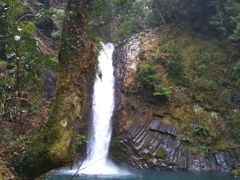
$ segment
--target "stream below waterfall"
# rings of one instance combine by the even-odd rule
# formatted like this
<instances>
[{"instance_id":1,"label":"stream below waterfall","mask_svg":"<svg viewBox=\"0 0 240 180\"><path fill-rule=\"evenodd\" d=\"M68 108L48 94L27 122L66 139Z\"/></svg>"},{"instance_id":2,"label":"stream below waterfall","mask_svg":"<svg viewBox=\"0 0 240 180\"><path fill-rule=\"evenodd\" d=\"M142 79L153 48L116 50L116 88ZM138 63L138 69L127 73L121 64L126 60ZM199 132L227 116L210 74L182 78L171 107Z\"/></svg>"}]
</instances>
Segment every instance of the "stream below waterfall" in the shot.
<instances>
[{"instance_id":1,"label":"stream below waterfall","mask_svg":"<svg viewBox=\"0 0 240 180\"><path fill-rule=\"evenodd\" d=\"M159 172L155 171L135 171L132 176L110 175L112 176L96 175L92 176L88 175L82 175L76 176L71 180L106 180L156 180L239 180L239 178L237 178L231 175L227 174L218 173L206 172L197 172L177 171L163 171ZM47 176L47 180L69 180L73 177L71 175L57 174L53 174L48 177Z\"/></svg>"}]
</instances>

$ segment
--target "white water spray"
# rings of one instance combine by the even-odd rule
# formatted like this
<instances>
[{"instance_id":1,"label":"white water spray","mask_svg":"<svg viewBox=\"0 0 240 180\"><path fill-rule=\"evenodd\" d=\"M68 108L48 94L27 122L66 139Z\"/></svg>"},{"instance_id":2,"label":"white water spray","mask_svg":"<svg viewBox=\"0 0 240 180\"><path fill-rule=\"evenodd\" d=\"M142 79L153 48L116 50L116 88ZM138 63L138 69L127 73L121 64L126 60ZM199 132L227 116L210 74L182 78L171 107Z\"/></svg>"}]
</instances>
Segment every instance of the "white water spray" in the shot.
<instances>
[{"instance_id":1,"label":"white water spray","mask_svg":"<svg viewBox=\"0 0 240 180\"><path fill-rule=\"evenodd\" d=\"M88 145L87 150L88 155L86 160L82 164L79 170L78 169L78 174L99 175L125 175L129 174L125 171L121 170L117 167L107 158L108 154L112 131L111 120L114 108L114 70L112 62L112 57L114 49L113 44L109 44L103 45L103 49L100 53L98 59L99 63L98 65L99 73L97 74L94 86L93 105L92 109L93 113L92 125L89 137ZM76 172L76 168L70 171L72 172Z\"/></svg>"},{"instance_id":2,"label":"white water spray","mask_svg":"<svg viewBox=\"0 0 240 180\"><path fill-rule=\"evenodd\" d=\"M89 153L86 160L85 160L79 173L84 174L115 174L117 169L113 167L115 166L109 162L107 158L111 136L112 131L111 124L111 119L114 108L114 80L112 60L112 55L115 47L111 44L107 44L103 45L103 49L100 53L98 58L99 64L98 66L99 72L96 78L94 86L93 103L93 113L92 128L90 134L90 138L88 143L87 152Z\"/></svg>"},{"instance_id":3,"label":"white water spray","mask_svg":"<svg viewBox=\"0 0 240 180\"><path fill-rule=\"evenodd\" d=\"M112 130L111 125L111 119L114 108L114 79L112 61L112 55L114 48L113 44L108 44L103 46L105 50L100 52L99 61L99 73L96 78L94 86L93 103L93 119L92 130L90 135L90 139L87 150L89 154L86 160L95 164L98 162L102 165L106 165L106 163L111 135ZM101 166L96 169L102 168Z\"/></svg>"}]
</instances>

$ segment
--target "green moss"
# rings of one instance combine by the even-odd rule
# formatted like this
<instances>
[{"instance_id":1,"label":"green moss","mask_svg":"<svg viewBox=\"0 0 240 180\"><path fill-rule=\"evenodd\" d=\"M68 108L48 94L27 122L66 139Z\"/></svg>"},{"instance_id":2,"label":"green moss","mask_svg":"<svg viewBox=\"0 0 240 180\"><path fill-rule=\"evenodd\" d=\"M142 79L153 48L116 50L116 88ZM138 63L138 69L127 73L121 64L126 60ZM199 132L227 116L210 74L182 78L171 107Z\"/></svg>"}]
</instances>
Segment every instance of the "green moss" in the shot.
<instances>
[{"instance_id":1,"label":"green moss","mask_svg":"<svg viewBox=\"0 0 240 180\"><path fill-rule=\"evenodd\" d=\"M195 81L196 85L196 88L198 88L204 91L205 90L217 90L219 88L218 84L213 80L205 78L207 77L202 76L200 77L196 77Z\"/></svg>"},{"instance_id":2,"label":"green moss","mask_svg":"<svg viewBox=\"0 0 240 180\"><path fill-rule=\"evenodd\" d=\"M214 146L213 145L212 152L210 153L214 153L226 151L230 149L237 148L233 143L229 142L229 141L228 139L224 139L223 136L221 139L220 137Z\"/></svg>"},{"instance_id":3,"label":"green moss","mask_svg":"<svg viewBox=\"0 0 240 180\"><path fill-rule=\"evenodd\" d=\"M215 144L214 140L216 140L211 136L210 131L207 127L203 127L199 126L197 127L195 127L192 132L193 142L194 145L199 148L202 152L206 153L206 154L211 152L213 150L211 149L213 144Z\"/></svg>"},{"instance_id":4,"label":"green moss","mask_svg":"<svg viewBox=\"0 0 240 180\"><path fill-rule=\"evenodd\" d=\"M65 129L62 125L55 125L56 126L50 128L50 126L46 126L43 130L36 133L24 140L22 143L25 143L28 148L23 154L19 154L19 158L15 159L14 160L13 164L18 173L24 173L24 176L31 177L35 177L53 168L56 168L61 166L66 165L74 160L74 154L70 154L69 152L74 152L73 148L73 144L71 144L72 135L70 134L69 130Z\"/></svg>"},{"instance_id":5,"label":"green moss","mask_svg":"<svg viewBox=\"0 0 240 180\"><path fill-rule=\"evenodd\" d=\"M240 61L238 61L234 66L234 70L238 72L240 72Z\"/></svg>"},{"instance_id":6,"label":"green moss","mask_svg":"<svg viewBox=\"0 0 240 180\"><path fill-rule=\"evenodd\" d=\"M166 69L168 73L169 78L177 85L186 85L187 81L186 76L185 78L185 73L183 69L182 61L180 57L174 57L175 59L170 61L165 65L166 67Z\"/></svg>"},{"instance_id":7,"label":"green moss","mask_svg":"<svg viewBox=\"0 0 240 180\"><path fill-rule=\"evenodd\" d=\"M126 162L124 163L128 162L129 154L130 153L129 150L128 146L123 142L124 141L118 138L113 138L115 139L112 139L110 148L110 152L109 153L110 159L112 159L118 163L119 163Z\"/></svg>"},{"instance_id":8,"label":"green moss","mask_svg":"<svg viewBox=\"0 0 240 180\"><path fill-rule=\"evenodd\" d=\"M136 79L137 83L137 87L138 91L143 93L144 94L148 94L148 98L157 98L161 99L162 102L164 102L168 101L172 94L172 93L171 89L165 86L160 75L159 76L158 71L155 63L151 61L147 61L149 62L142 64L138 66L138 68L135 79Z\"/></svg>"},{"instance_id":9,"label":"green moss","mask_svg":"<svg viewBox=\"0 0 240 180\"><path fill-rule=\"evenodd\" d=\"M70 144L71 140L71 135L69 131L68 130L64 130L64 133L62 133L61 137L58 138L57 142L56 142L52 145L51 146L49 150L49 153L53 155L49 155L51 156L56 156L59 158L57 159L68 157L68 148Z\"/></svg>"},{"instance_id":10,"label":"green moss","mask_svg":"<svg viewBox=\"0 0 240 180\"><path fill-rule=\"evenodd\" d=\"M230 133L232 137L236 140L237 143L240 143L240 130L239 132L240 126L240 111L237 111L233 112L229 112L229 116L228 114L229 119L227 119L227 124L229 125L231 129Z\"/></svg>"},{"instance_id":11,"label":"green moss","mask_svg":"<svg viewBox=\"0 0 240 180\"><path fill-rule=\"evenodd\" d=\"M158 150L156 154L156 157L161 159L166 160L167 159L167 155L165 150L162 148L158 149Z\"/></svg>"},{"instance_id":12,"label":"green moss","mask_svg":"<svg viewBox=\"0 0 240 180\"><path fill-rule=\"evenodd\" d=\"M234 169L232 172L233 175L240 177L240 168L236 168L238 169Z\"/></svg>"},{"instance_id":13,"label":"green moss","mask_svg":"<svg viewBox=\"0 0 240 180\"><path fill-rule=\"evenodd\" d=\"M164 65L165 69L166 67L168 77L176 84L179 85L187 83L185 82L186 80L182 63L183 63L183 61L180 49L176 43L175 41L169 41L171 42L161 43L159 45L160 53L158 56L163 58L158 58L158 62Z\"/></svg>"}]
</instances>

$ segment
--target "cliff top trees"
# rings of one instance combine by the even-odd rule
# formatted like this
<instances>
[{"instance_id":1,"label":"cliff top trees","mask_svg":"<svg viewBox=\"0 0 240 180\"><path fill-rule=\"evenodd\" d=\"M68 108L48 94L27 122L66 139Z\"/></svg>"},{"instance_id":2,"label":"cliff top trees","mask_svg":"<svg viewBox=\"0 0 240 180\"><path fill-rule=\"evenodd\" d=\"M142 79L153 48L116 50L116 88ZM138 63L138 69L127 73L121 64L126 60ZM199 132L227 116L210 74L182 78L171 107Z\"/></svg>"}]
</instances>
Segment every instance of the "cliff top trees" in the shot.
<instances>
[{"instance_id":1,"label":"cliff top trees","mask_svg":"<svg viewBox=\"0 0 240 180\"><path fill-rule=\"evenodd\" d=\"M111 40L116 41L120 41L131 36L133 34L140 32L145 29L173 23L177 24L180 23L186 23L191 26L206 30L209 32L211 31L216 34L216 31L221 36L227 36L231 41L238 42L239 40L239 23L240 21L239 14L240 5L238 0L164 0L137 0L121 1L111 0L106 3L108 8L105 9L105 13L102 14L101 19L96 25L103 30L99 33L111 35ZM110 30L111 28L111 33L106 33ZM105 24L105 28L101 26Z\"/></svg>"}]
</instances>

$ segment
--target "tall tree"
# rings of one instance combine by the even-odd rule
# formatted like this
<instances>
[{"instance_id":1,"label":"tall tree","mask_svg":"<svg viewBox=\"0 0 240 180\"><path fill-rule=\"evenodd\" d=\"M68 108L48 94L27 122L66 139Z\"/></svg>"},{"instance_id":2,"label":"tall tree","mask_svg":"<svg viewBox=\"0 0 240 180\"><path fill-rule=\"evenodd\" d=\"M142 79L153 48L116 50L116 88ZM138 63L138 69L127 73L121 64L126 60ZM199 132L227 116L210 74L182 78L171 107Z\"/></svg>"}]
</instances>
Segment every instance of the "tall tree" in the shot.
<instances>
[{"instance_id":1,"label":"tall tree","mask_svg":"<svg viewBox=\"0 0 240 180\"><path fill-rule=\"evenodd\" d=\"M27 144L24 151L19 154L14 160L13 164L18 172L23 174L24 178L28 179L32 179L54 168L57 168L72 163L74 159L75 151L74 141L78 131L84 127L84 120L90 100L89 99L95 73L96 62L98 51L96 47L97 42L91 36L88 32L88 25L91 19L93 0L69 0L66 12L66 17L63 28L62 39L59 56L59 61L58 80L55 100L49 120L43 129L32 135ZM81 133L84 134L83 130Z\"/></svg>"}]
</instances>

